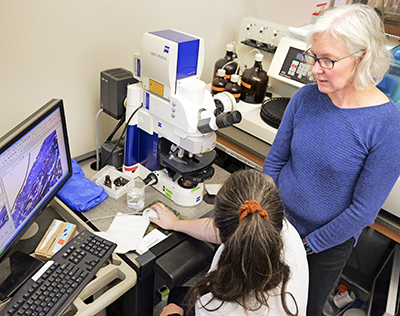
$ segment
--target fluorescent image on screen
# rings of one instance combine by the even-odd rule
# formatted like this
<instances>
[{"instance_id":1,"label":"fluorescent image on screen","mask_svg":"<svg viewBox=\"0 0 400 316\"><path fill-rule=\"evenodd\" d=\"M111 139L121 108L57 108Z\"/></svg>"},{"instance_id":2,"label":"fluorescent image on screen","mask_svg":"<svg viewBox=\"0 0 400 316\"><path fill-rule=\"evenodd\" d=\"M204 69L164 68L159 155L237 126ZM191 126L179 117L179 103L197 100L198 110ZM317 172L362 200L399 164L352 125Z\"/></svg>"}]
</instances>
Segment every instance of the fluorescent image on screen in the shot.
<instances>
[{"instance_id":1,"label":"fluorescent image on screen","mask_svg":"<svg viewBox=\"0 0 400 316\"><path fill-rule=\"evenodd\" d=\"M23 185L11 210L15 227L19 226L49 191L63 175L56 132L54 131L45 139L41 146L38 154L36 158L30 153L27 158L27 167ZM31 160L33 160L33 164L31 166Z\"/></svg>"}]
</instances>

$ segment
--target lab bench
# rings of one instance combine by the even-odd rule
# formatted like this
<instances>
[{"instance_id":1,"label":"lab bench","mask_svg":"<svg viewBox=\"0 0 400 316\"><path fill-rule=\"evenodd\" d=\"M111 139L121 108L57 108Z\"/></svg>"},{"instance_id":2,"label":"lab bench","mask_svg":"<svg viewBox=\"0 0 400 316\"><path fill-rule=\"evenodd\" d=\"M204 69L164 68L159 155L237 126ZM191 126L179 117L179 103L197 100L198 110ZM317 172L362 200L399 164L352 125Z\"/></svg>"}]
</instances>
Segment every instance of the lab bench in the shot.
<instances>
[{"instance_id":1,"label":"lab bench","mask_svg":"<svg viewBox=\"0 0 400 316\"><path fill-rule=\"evenodd\" d=\"M178 232L166 231L169 237L155 245L148 251L139 256L136 252L129 252L120 256L137 273L137 283L120 301L116 315L145 316L153 316L153 307L161 301L163 288L170 288L183 284L201 271L208 268L214 254L214 246ZM87 211L77 214L95 230L107 231L117 213L132 213L132 209L127 207L126 193L117 199L107 197L103 202ZM175 204L163 194L162 194L150 186L145 188L145 205L149 205L156 201L159 201L190 219L194 219L209 215L214 205L202 201L199 205L192 207L182 207ZM214 165L215 172L213 177L204 184L222 184L230 174L219 166ZM87 159L79 162L87 178L91 179L97 172L90 167L95 159Z\"/></svg>"},{"instance_id":2,"label":"lab bench","mask_svg":"<svg viewBox=\"0 0 400 316\"><path fill-rule=\"evenodd\" d=\"M63 314L65 316L75 315L80 316L100 316L105 315L108 306L121 297L133 287L135 286L137 280L135 271L114 252L106 263L100 269L96 274L94 279L87 284L74 301ZM38 227L37 232L28 238L23 238L10 250L10 255L18 251L35 257L34 253L37 246L54 220L55 219L75 224L77 228L77 233L86 229L92 232L94 230L60 200L56 196L41 215L36 219L34 224ZM4 308L6 301L0 305L0 311Z\"/></svg>"}]
</instances>

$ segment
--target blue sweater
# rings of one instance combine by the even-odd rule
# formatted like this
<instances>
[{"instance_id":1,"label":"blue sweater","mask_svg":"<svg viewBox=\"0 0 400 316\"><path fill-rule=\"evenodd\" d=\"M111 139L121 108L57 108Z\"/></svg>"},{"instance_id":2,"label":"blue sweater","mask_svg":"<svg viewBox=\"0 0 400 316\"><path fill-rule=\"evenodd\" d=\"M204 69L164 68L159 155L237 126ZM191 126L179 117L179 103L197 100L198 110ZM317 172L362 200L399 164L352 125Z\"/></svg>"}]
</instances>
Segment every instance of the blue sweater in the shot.
<instances>
[{"instance_id":1,"label":"blue sweater","mask_svg":"<svg viewBox=\"0 0 400 316\"><path fill-rule=\"evenodd\" d=\"M343 109L334 105L326 94L319 92L317 85L307 85L297 91L291 100L286 110L272 147L265 161L264 172L272 176L280 191L288 219L316 253L342 243L352 237L357 240L363 229L373 222L400 174L400 108L392 101L381 105L352 109Z\"/></svg>"}]
</instances>

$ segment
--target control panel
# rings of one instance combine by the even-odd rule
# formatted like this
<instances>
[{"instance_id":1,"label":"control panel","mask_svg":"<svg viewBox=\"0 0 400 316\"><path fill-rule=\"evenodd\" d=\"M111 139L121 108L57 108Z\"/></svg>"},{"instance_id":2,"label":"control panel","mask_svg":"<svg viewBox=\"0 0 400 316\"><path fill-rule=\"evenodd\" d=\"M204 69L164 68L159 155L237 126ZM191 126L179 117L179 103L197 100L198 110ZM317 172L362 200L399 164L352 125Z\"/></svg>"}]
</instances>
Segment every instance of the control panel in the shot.
<instances>
[{"instance_id":1,"label":"control panel","mask_svg":"<svg viewBox=\"0 0 400 316\"><path fill-rule=\"evenodd\" d=\"M286 58L285 58L281 69L279 72L279 76L286 78L305 84L316 82L311 71L311 66L305 63L303 55L304 50L300 49L290 46L287 51Z\"/></svg>"},{"instance_id":2,"label":"control panel","mask_svg":"<svg viewBox=\"0 0 400 316\"><path fill-rule=\"evenodd\" d=\"M304 41L291 37L282 38L271 62L268 72L268 76L284 82L295 87L299 88L306 84L316 82L311 72L311 66L304 62L303 53L307 48Z\"/></svg>"}]
</instances>

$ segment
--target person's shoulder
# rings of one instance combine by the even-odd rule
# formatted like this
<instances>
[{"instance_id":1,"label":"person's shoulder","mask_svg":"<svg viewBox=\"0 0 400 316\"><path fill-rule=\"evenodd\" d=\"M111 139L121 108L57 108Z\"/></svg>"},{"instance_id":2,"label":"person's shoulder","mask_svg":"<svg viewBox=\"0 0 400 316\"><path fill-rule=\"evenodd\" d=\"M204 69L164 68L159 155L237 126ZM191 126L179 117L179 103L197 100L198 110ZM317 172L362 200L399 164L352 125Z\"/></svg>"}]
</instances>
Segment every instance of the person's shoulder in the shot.
<instances>
[{"instance_id":1,"label":"person's shoulder","mask_svg":"<svg viewBox=\"0 0 400 316\"><path fill-rule=\"evenodd\" d=\"M301 241L301 240L300 236L295 228L289 221L285 219L283 222L282 233L282 235L285 241L295 241L297 244L297 241Z\"/></svg>"},{"instance_id":2,"label":"person's shoulder","mask_svg":"<svg viewBox=\"0 0 400 316\"><path fill-rule=\"evenodd\" d=\"M282 231L282 235L284 242L284 247L285 257L286 263L290 266L296 265L300 270L304 270L308 268L307 263L306 255L302 240L299 234L295 228L288 220L284 220L283 225Z\"/></svg>"},{"instance_id":3,"label":"person's shoulder","mask_svg":"<svg viewBox=\"0 0 400 316\"><path fill-rule=\"evenodd\" d=\"M372 114L377 125L377 127L385 131L387 131L391 134L400 136L400 106L391 99L390 98L389 102L376 106L367 109L373 111ZM364 114L370 114L368 111Z\"/></svg>"},{"instance_id":4,"label":"person's shoulder","mask_svg":"<svg viewBox=\"0 0 400 316\"><path fill-rule=\"evenodd\" d=\"M391 99L390 100L388 103L388 107L387 107L389 112L394 115L395 119L400 121L400 107L396 102Z\"/></svg>"},{"instance_id":5,"label":"person's shoulder","mask_svg":"<svg viewBox=\"0 0 400 316\"><path fill-rule=\"evenodd\" d=\"M317 84L307 84L302 87L295 92L292 98L292 103L294 103L298 104L297 106L310 104L308 105L314 106L316 102L323 102L324 98L326 98L326 94L321 93L318 88Z\"/></svg>"},{"instance_id":6,"label":"person's shoulder","mask_svg":"<svg viewBox=\"0 0 400 316\"><path fill-rule=\"evenodd\" d=\"M317 84L306 84L297 90L294 95L306 95L311 94L320 93L320 92L318 88Z\"/></svg>"}]
</instances>

